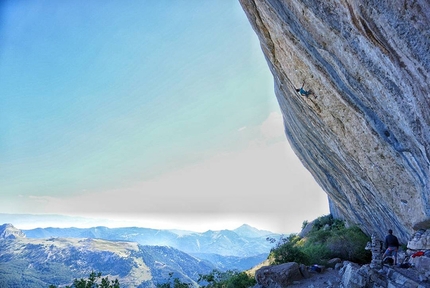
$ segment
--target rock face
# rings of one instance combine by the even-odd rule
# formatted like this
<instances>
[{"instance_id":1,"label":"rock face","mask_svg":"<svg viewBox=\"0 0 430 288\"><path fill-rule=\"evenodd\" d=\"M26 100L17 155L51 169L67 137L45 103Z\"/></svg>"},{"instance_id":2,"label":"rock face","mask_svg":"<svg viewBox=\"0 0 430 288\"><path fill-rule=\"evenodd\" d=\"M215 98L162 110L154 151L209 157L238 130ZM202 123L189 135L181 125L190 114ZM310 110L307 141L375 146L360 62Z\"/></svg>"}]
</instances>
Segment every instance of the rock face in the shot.
<instances>
[{"instance_id":1,"label":"rock face","mask_svg":"<svg viewBox=\"0 0 430 288\"><path fill-rule=\"evenodd\" d=\"M408 1L368 0L334 0L320 1L298 0L239 0L261 42L261 47L274 77L275 91L283 114L287 138L298 157L329 196L331 213L336 217L357 224L370 235L374 233L382 239L390 227L404 244L408 241L414 230L430 228L430 191L429 187L430 169L430 77L430 3L424 0ZM304 90L312 89L313 93L307 97L295 92L304 83Z\"/></svg>"}]
</instances>

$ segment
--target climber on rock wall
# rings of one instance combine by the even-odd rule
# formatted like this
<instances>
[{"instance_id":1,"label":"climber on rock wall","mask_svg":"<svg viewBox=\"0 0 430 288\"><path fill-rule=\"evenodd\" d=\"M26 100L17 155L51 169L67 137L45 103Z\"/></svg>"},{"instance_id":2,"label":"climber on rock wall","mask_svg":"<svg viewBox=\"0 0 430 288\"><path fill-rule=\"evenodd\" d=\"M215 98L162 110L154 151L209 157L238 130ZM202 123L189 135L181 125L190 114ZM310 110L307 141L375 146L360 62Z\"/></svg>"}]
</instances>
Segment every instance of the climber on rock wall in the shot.
<instances>
[{"instance_id":1,"label":"climber on rock wall","mask_svg":"<svg viewBox=\"0 0 430 288\"><path fill-rule=\"evenodd\" d=\"M312 90L309 90L307 91L303 89L305 82L303 82L302 86L299 88L294 89L301 95L307 97L312 94L313 94ZM315 98L317 97L314 94Z\"/></svg>"}]
</instances>

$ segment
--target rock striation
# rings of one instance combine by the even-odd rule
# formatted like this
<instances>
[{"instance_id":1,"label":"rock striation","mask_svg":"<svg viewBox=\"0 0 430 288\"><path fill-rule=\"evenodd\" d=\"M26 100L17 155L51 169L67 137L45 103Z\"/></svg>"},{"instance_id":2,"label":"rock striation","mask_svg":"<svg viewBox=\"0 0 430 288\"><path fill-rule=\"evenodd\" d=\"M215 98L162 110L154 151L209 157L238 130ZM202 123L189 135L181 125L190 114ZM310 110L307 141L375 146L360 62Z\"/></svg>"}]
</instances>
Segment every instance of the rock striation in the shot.
<instances>
[{"instance_id":1,"label":"rock striation","mask_svg":"<svg viewBox=\"0 0 430 288\"><path fill-rule=\"evenodd\" d=\"M430 77L430 3L424 0L404 1L374 0L333 0L321 1L299 0L239 0L252 26L259 38L261 47L274 78L275 92L284 117L285 131L292 148L305 166L328 195L331 211L334 216L358 225L370 235L375 234L382 240L390 227L404 244L416 230L430 228L430 112ZM305 96L295 91L303 85L306 91L312 90L312 94Z\"/></svg>"}]
</instances>

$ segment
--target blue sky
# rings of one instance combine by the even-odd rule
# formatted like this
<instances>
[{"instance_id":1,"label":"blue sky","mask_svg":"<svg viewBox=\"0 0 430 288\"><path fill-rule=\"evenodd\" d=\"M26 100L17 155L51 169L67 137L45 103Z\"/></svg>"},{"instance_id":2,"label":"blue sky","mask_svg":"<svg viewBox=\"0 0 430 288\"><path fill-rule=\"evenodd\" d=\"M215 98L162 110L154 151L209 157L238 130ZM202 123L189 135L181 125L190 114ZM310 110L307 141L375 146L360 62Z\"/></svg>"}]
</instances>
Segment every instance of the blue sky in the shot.
<instances>
[{"instance_id":1,"label":"blue sky","mask_svg":"<svg viewBox=\"0 0 430 288\"><path fill-rule=\"evenodd\" d=\"M184 225L197 218L220 225L246 223L275 230L297 229L297 223L328 212L324 194L289 149L283 134L282 120L273 90L273 81L256 36L237 1L66 1L3 1L1 5L0 86L0 211L8 213L57 213L132 220L152 219L148 224L155 223L156 218L172 226L177 218ZM305 200L316 199L314 211L293 215L277 203L278 195L294 206ZM297 200L297 189L307 191Z\"/></svg>"}]
</instances>

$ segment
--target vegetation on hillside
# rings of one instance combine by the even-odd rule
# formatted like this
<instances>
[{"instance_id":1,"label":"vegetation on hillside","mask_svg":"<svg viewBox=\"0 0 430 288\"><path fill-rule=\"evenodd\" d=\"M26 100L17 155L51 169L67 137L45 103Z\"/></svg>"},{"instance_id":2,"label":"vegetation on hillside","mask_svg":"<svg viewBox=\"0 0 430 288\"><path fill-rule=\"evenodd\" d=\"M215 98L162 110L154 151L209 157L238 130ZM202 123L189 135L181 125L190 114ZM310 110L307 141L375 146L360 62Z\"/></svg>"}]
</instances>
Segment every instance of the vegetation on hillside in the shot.
<instances>
[{"instance_id":1,"label":"vegetation on hillside","mask_svg":"<svg viewBox=\"0 0 430 288\"><path fill-rule=\"evenodd\" d=\"M76 279L74 280L72 285L70 286L66 286L66 288L120 288L120 285L118 280L117 279L113 280L109 280L108 277L101 278L102 273L101 272L97 273L93 271L94 272L91 272L88 279ZM49 288L56 288L58 287L54 285L50 285Z\"/></svg>"},{"instance_id":2,"label":"vegetation on hillside","mask_svg":"<svg viewBox=\"0 0 430 288\"><path fill-rule=\"evenodd\" d=\"M241 272L229 270L224 272L215 269L210 273L206 275L201 275L197 281L199 283L199 287L204 288L246 288L254 286L256 283L255 278L251 276L244 272ZM177 278L172 279L172 274L170 274L169 280L165 283L157 285L157 288L187 288L194 286L190 283L186 283L182 282Z\"/></svg>"},{"instance_id":3,"label":"vegetation on hillside","mask_svg":"<svg viewBox=\"0 0 430 288\"><path fill-rule=\"evenodd\" d=\"M370 238L366 235L356 226L346 227L344 221L335 219L330 215L326 215L318 218L311 223L304 222L304 226L309 225L313 225L310 230L303 238L296 234L292 234L285 238L281 238L275 247L270 251L269 259L272 259L273 264L279 264L289 262L295 262L307 265L318 264L326 264L329 259L335 258L339 258L361 264L370 262L371 258L371 253L364 249ZM273 242L273 238L268 240Z\"/></svg>"},{"instance_id":4,"label":"vegetation on hillside","mask_svg":"<svg viewBox=\"0 0 430 288\"><path fill-rule=\"evenodd\" d=\"M256 283L254 277L250 276L246 272L230 271L222 272L217 270L213 270L209 275L200 275L199 284L204 282L208 284L200 287L205 288L247 288L255 285Z\"/></svg>"},{"instance_id":5,"label":"vegetation on hillside","mask_svg":"<svg viewBox=\"0 0 430 288\"><path fill-rule=\"evenodd\" d=\"M199 282L199 287L204 288L247 288L255 285L256 283L255 279L244 272L232 271L231 270L224 272L217 270L213 270L210 274L204 275L199 275L200 277L197 282ZM118 280L109 280L108 277L102 277L102 273L91 272L88 279L74 279L72 286L67 286L64 288L120 288L120 284ZM183 282L177 278L173 278L173 273L169 273L169 278L166 283L156 285L157 288L187 288L194 287L193 284ZM58 288L54 285L50 285L49 288Z\"/></svg>"}]
</instances>

